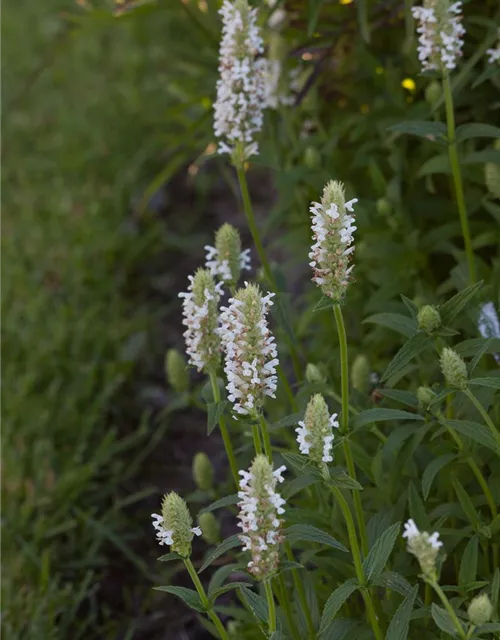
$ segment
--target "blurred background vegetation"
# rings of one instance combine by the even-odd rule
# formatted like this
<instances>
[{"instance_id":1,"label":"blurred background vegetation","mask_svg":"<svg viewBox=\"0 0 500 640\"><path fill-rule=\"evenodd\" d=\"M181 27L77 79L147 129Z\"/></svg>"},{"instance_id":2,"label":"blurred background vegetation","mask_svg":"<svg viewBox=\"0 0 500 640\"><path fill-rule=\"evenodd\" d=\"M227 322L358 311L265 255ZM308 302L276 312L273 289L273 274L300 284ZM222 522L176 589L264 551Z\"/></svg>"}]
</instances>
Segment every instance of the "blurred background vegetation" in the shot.
<instances>
[{"instance_id":1,"label":"blurred background vegetation","mask_svg":"<svg viewBox=\"0 0 500 640\"><path fill-rule=\"evenodd\" d=\"M203 258L202 248L223 219L242 225L233 174L225 161L213 156L212 107L216 83L219 24L216 0L164 1L120 5L50 0L39 2L7 0L3 7L3 360L3 627L6 638L174 638L187 623L180 612L176 616L150 588L159 578L149 513L156 508L160 493L168 488L193 489L189 466L196 447L205 448L203 410L181 411L163 382L163 357L166 346L181 346L178 296L187 275ZM401 120L440 118L441 97L424 95L429 80L419 77L408 3L289 0L285 5L290 18L280 40L286 69L295 68L300 82L291 108L269 113L252 179L263 228L280 277L288 280L291 304L306 289L296 330L301 340L316 332L309 359L320 362L332 320L312 317L317 294L307 283L308 205L329 177L341 178L360 199L356 279L347 309L353 349L369 353L373 371L379 371L398 345L388 328L361 326L362 318L380 311L402 311L398 293L429 304L464 283L460 230L451 196L445 149L428 140L389 134L386 127ZM455 79L458 121L499 122L498 77L486 72L483 52L495 41L495 1L487 0L469 10L467 62ZM499 164L490 140L467 140L467 193L481 275L489 298L498 301L500 208L491 190L485 190L485 164ZM336 357L333 350L323 367L330 368Z\"/></svg>"}]
</instances>

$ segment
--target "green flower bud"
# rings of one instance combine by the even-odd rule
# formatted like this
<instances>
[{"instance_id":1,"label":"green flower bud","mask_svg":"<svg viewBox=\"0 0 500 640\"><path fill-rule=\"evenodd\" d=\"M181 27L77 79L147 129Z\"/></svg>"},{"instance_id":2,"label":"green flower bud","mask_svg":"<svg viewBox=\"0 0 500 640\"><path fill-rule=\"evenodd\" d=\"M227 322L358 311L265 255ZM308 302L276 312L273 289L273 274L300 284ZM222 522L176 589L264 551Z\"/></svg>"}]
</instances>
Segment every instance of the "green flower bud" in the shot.
<instances>
[{"instance_id":1,"label":"green flower bud","mask_svg":"<svg viewBox=\"0 0 500 640\"><path fill-rule=\"evenodd\" d=\"M469 619L473 625L479 626L487 623L491 618L493 611L493 607L491 601L486 593L482 593L474 598L469 605L467 610Z\"/></svg>"},{"instance_id":2,"label":"green flower bud","mask_svg":"<svg viewBox=\"0 0 500 640\"><path fill-rule=\"evenodd\" d=\"M174 491L164 496L162 504L162 514L152 514L153 521L153 525L156 530L156 536L160 545L168 544L173 552L176 552L183 557L188 557L191 553L191 545L194 535L201 535L201 530L197 527L192 528L192 519L185 501Z\"/></svg>"},{"instance_id":3,"label":"green flower bud","mask_svg":"<svg viewBox=\"0 0 500 640\"><path fill-rule=\"evenodd\" d=\"M358 354L354 359L351 370L351 383L353 388L366 395L369 393L371 387L370 376L370 367L368 359L364 354Z\"/></svg>"},{"instance_id":4,"label":"green flower bud","mask_svg":"<svg viewBox=\"0 0 500 640\"><path fill-rule=\"evenodd\" d=\"M309 169L313 169L317 168L320 164L321 158L318 152L315 147L309 146L305 149L304 156L304 163Z\"/></svg>"},{"instance_id":5,"label":"green flower bud","mask_svg":"<svg viewBox=\"0 0 500 640\"><path fill-rule=\"evenodd\" d=\"M322 383L326 382L326 378L321 371L318 366L312 363L308 363L306 367L305 376L307 381L311 384Z\"/></svg>"},{"instance_id":6,"label":"green flower bud","mask_svg":"<svg viewBox=\"0 0 500 640\"><path fill-rule=\"evenodd\" d=\"M451 348L444 348L441 353L440 361L442 373L444 375L447 386L465 390L467 386L467 381L468 377L466 365L462 358Z\"/></svg>"},{"instance_id":7,"label":"green flower bud","mask_svg":"<svg viewBox=\"0 0 500 640\"><path fill-rule=\"evenodd\" d=\"M385 198L379 198L376 203L376 207L377 211L378 214L385 217L390 215L392 211L392 206L390 202L390 201Z\"/></svg>"},{"instance_id":8,"label":"green flower bud","mask_svg":"<svg viewBox=\"0 0 500 640\"><path fill-rule=\"evenodd\" d=\"M418 388L416 393L418 402L419 408L426 411L433 400L437 395L428 387L422 386Z\"/></svg>"},{"instance_id":9,"label":"green flower bud","mask_svg":"<svg viewBox=\"0 0 500 640\"><path fill-rule=\"evenodd\" d=\"M220 227L215 236L215 247L207 245L205 249L207 253L206 258L206 266L214 276L233 287L237 284L242 269L250 270L250 250L241 251L241 240L239 232L231 225L226 223Z\"/></svg>"},{"instance_id":10,"label":"green flower bud","mask_svg":"<svg viewBox=\"0 0 500 640\"><path fill-rule=\"evenodd\" d=\"M321 467L326 463L333 461L332 450L334 437L332 429L338 428L339 424L336 419L338 414L333 414L330 416L327 404L321 394L315 394L310 400L306 409L304 420L298 422L299 426L296 430L300 452L309 456L311 460Z\"/></svg>"},{"instance_id":11,"label":"green flower bud","mask_svg":"<svg viewBox=\"0 0 500 640\"><path fill-rule=\"evenodd\" d=\"M434 80L427 85L425 92L425 99L431 106L435 104L440 98L442 94L440 83Z\"/></svg>"},{"instance_id":12,"label":"green flower bud","mask_svg":"<svg viewBox=\"0 0 500 640\"><path fill-rule=\"evenodd\" d=\"M187 364L183 355L176 349L169 349L166 354L165 361L165 372L167 381L174 390L180 393L187 391L189 387L189 374L187 370Z\"/></svg>"},{"instance_id":13,"label":"green flower bud","mask_svg":"<svg viewBox=\"0 0 500 640\"><path fill-rule=\"evenodd\" d=\"M441 317L439 312L434 306L430 305L425 305L419 310L417 318L419 329L424 330L426 333L431 334L441 325Z\"/></svg>"},{"instance_id":14,"label":"green flower bud","mask_svg":"<svg viewBox=\"0 0 500 640\"><path fill-rule=\"evenodd\" d=\"M215 545L220 542L220 526L218 521L212 512L206 512L199 515L198 520L198 524L202 533L202 537L208 544Z\"/></svg>"},{"instance_id":15,"label":"green flower bud","mask_svg":"<svg viewBox=\"0 0 500 640\"><path fill-rule=\"evenodd\" d=\"M197 487L204 491L210 491L213 486L214 470L211 462L207 455L203 452L199 452L193 457L192 470L193 478Z\"/></svg>"}]
</instances>

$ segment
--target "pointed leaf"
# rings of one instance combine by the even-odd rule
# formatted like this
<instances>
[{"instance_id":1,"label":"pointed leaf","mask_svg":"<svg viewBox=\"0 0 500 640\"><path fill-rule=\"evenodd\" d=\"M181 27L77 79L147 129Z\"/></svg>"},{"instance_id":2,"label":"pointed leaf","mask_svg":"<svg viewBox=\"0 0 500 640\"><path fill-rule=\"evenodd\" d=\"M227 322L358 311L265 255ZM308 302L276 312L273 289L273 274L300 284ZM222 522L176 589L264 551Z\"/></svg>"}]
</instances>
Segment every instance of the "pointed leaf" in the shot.
<instances>
[{"instance_id":1,"label":"pointed leaf","mask_svg":"<svg viewBox=\"0 0 500 640\"><path fill-rule=\"evenodd\" d=\"M419 528L426 530L430 530L431 526L430 520L428 516L423 502L413 482L411 480L408 487L408 503L410 516L416 523Z\"/></svg>"},{"instance_id":2,"label":"pointed leaf","mask_svg":"<svg viewBox=\"0 0 500 640\"><path fill-rule=\"evenodd\" d=\"M325 604L321 618L320 629L320 634L327 629L344 603L358 588L358 583L354 578L348 580L337 588L329 597Z\"/></svg>"},{"instance_id":3,"label":"pointed leaf","mask_svg":"<svg viewBox=\"0 0 500 640\"><path fill-rule=\"evenodd\" d=\"M241 587L240 590L244 603L253 614L259 623L266 623L268 618L268 611L266 599L252 591L246 587Z\"/></svg>"},{"instance_id":4,"label":"pointed leaf","mask_svg":"<svg viewBox=\"0 0 500 640\"><path fill-rule=\"evenodd\" d=\"M443 631L454 637L457 637L457 631L452 620L446 610L440 607L433 603L431 606L431 614L434 621L437 626Z\"/></svg>"},{"instance_id":5,"label":"pointed leaf","mask_svg":"<svg viewBox=\"0 0 500 640\"><path fill-rule=\"evenodd\" d=\"M370 550L363 562L363 570L366 577L367 581L371 582L377 579L383 571L395 544L400 531L401 523L397 522L384 531Z\"/></svg>"},{"instance_id":6,"label":"pointed leaf","mask_svg":"<svg viewBox=\"0 0 500 640\"><path fill-rule=\"evenodd\" d=\"M483 285L483 281L474 284L459 292L445 303L439 307L439 312L441 316L443 324L447 325L453 321L454 319L476 294Z\"/></svg>"},{"instance_id":7,"label":"pointed leaf","mask_svg":"<svg viewBox=\"0 0 500 640\"><path fill-rule=\"evenodd\" d=\"M218 568L213 574L210 580L208 588L208 594L209 596L218 589L219 589L229 576L240 569L240 565L235 563L232 564L224 565Z\"/></svg>"},{"instance_id":8,"label":"pointed leaf","mask_svg":"<svg viewBox=\"0 0 500 640\"><path fill-rule=\"evenodd\" d=\"M484 344L486 341L488 344L485 353L495 353L500 351L500 338L472 338L464 341L454 346L457 353L463 357L468 357L475 356Z\"/></svg>"},{"instance_id":9,"label":"pointed leaf","mask_svg":"<svg viewBox=\"0 0 500 640\"><path fill-rule=\"evenodd\" d=\"M165 562L169 562L175 560L183 560L182 556L175 552L170 552L170 553L163 555L158 558L158 561Z\"/></svg>"},{"instance_id":10,"label":"pointed leaf","mask_svg":"<svg viewBox=\"0 0 500 640\"><path fill-rule=\"evenodd\" d=\"M407 640L409 630L409 626L413 609L418 592L418 585L415 585L410 593L405 598L396 611L392 619L388 628L385 640Z\"/></svg>"},{"instance_id":11,"label":"pointed leaf","mask_svg":"<svg viewBox=\"0 0 500 640\"><path fill-rule=\"evenodd\" d=\"M432 460L426 468L422 476L422 491L424 500L427 500L432 484L436 476L439 472L442 469L450 462L457 457L455 454L444 454Z\"/></svg>"},{"instance_id":12,"label":"pointed leaf","mask_svg":"<svg viewBox=\"0 0 500 640\"><path fill-rule=\"evenodd\" d=\"M250 587L253 585L249 582L245 582L237 581L239 582L235 582L229 583L213 591L210 596L210 601L215 602L217 598L226 593L238 588L243 587Z\"/></svg>"},{"instance_id":13,"label":"pointed leaf","mask_svg":"<svg viewBox=\"0 0 500 640\"><path fill-rule=\"evenodd\" d=\"M490 341L493 339L489 337L475 355L473 359L470 363L467 369L470 377L477 366L482 357L487 351L490 345Z\"/></svg>"},{"instance_id":14,"label":"pointed leaf","mask_svg":"<svg viewBox=\"0 0 500 640\"><path fill-rule=\"evenodd\" d=\"M394 377L403 370L406 365L414 358L418 355L432 343L431 337L421 331L407 341L394 357L388 366L382 377L382 381L386 381L390 378Z\"/></svg>"},{"instance_id":15,"label":"pointed leaf","mask_svg":"<svg viewBox=\"0 0 500 640\"><path fill-rule=\"evenodd\" d=\"M289 526L283 531L288 541L292 543L302 541L314 542L323 545L329 546L344 552L348 552L348 549L334 538L325 532L311 525L301 524Z\"/></svg>"},{"instance_id":16,"label":"pointed leaf","mask_svg":"<svg viewBox=\"0 0 500 640\"><path fill-rule=\"evenodd\" d=\"M330 477L327 483L330 487L331 486L344 489L348 489L358 491L362 491L363 489L362 485L358 481L353 478L351 478L345 470L341 468L330 468Z\"/></svg>"},{"instance_id":17,"label":"pointed leaf","mask_svg":"<svg viewBox=\"0 0 500 640\"><path fill-rule=\"evenodd\" d=\"M183 587L175 586L160 586L158 587L154 587L155 590L166 592L176 596L180 598L191 608L199 612L205 612L205 609L202 604L200 598L198 594L195 590L188 589Z\"/></svg>"},{"instance_id":18,"label":"pointed leaf","mask_svg":"<svg viewBox=\"0 0 500 640\"><path fill-rule=\"evenodd\" d=\"M469 385L476 386L480 386L492 388L500 390L500 377L484 377L482 378L474 378L469 381Z\"/></svg>"},{"instance_id":19,"label":"pointed leaf","mask_svg":"<svg viewBox=\"0 0 500 640\"><path fill-rule=\"evenodd\" d=\"M377 389L377 393L382 396L390 399L413 408L417 408L418 404L417 398L415 394L411 392L397 389L381 388L382 389Z\"/></svg>"},{"instance_id":20,"label":"pointed leaf","mask_svg":"<svg viewBox=\"0 0 500 640\"><path fill-rule=\"evenodd\" d=\"M414 120L410 121L404 121L388 127L388 130L398 133L404 133L418 136L426 138L444 138L447 132L446 127L443 123L432 121L425 121Z\"/></svg>"},{"instance_id":21,"label":"pointed leaf","mask_svg":"<svg viewBox=\"0 0 500 640\"><path fill-rule=\"evenodd\" d=\"M287 482L282 491L283 498L287 500L298 493L304 488L320 482L321 478L318 476L310 474L312 475L301 475L295 478L291 481Z\"/></svg>"},{"instance_id":22,"label":"pointed leaf","mask_svg":"<svg viewBox=\"0 0 500 640\"><path fill-rule=\"evenodd\" d=\"M408 337L410 337L416 333L417 329L417 324L415 319L398 313L379 313L371 316L364 320L363 323L368 323L377 324L394 330Z\"/></svg>"},{"instance_id":23,"label":"pointed leaf","mask_svg":"<svg viewBox=\"0 0 500 640\"><path fill-rule=\"evenodd\" d=\"M489 429L482 424L470 421L460 420L443 420L442 422L453 429L493 451L498 454L500 454L499 448Z\"/></svg>"},{"instance_id":24,"label":"pointed leaf","mask_svg":"<svg viewBox=\"0 0 500 640\"><path fill-rule=\"evenodd\" d=\"M333 307L333 300L329 297L325 295L323 295L319 302L314 306L313 311L314 312L320 311L329 308L327 309L332 309Z\"/></svg>"},{"instance_id":25,"label":"pointed leaf","mask_svg":"<svg viewBox=\"0 0 500 640\"><path fill-rule=\"evenodd\" d=\"M463 553L461 560L459 574L459 583L460 587L465 588L476 580L478 560L478 538L475 534L469 541Z\"/></svg>"},{"instance_id":26,"label":"pointed leaf","mask_svg":"<svg viewBox=\"0 0 500 640\"><path fill-rule=\"evenodd\" d=\"M462 508L470 523L476 531L479 529L480 524L479 517L473 504L468 494L458 479L454 475L452 478L452 483Z\"/></svg>"},{"instance_id":27,"label":"pointed leaf","mask_svg":"<svg viewBox=\"0 0 500 640\"><path fill-rule=\"evenodd\" d=\"M237 494L231 494L231 495L223 497L200 510L199 515L204 513L209 512L228 506L233 505L238 503L239 501Z\"/></svg>"},{"instance_id":28,"label":"pointed leaf","mask_svg":"<svg viewBox=\"0 0 500 640\"><path fill-rule=\"evenodd\" d=\"M225 540L214 549L205 560L202 566L199 571L200 573L213 563L213 561L231 549L242 544L239 538L237 534L231 536Z\"/></svg>"},{"instance_id":29,"label":"pointed leaf","mask_svg":"<svg viewBox=\"0 0 500 640\"><path fill-rule=\"evenodd\" d=\"M414 587L404 577L397 573L392 571L385 571L372 583L376 586L390 589L406 597L411 593ZM423 606L423 602L419 596L417 596L417 603Z\"/></svg>"},{"instance_id":30,"label":"pointed leaf","mask_svg":"<svg viewBox=\"0 0 500 640\"><path fill-rule=\"evenodd\" d=\"M365 425L377 422L394 421L405 421L412 420L423 421L424 417L416 413L406 412L408 411L386 408L375 408L366 410L355 416L352 422L354 429L357 429Z\"/></svg>"},{"instance_id":31,"label":"pointed leaf","mask_svg":"<svg viewBox=\"0 0 500 640\"><path fill-rule=\"evenodd\" d=\"M207 406L207 435L211 434L215 427L219 422L224 412L227 402L210 402Z\"/></svg>"},{"instance_id":32,"label":"pointed leaf","mask_svg":"<svg viewBox=\"0 0 500 640\"><path fill-rule=\"evenodd\" d=\"M459 125L456 131L456 142L460 142L474 138L500 138L500 128L494 126L489 124L475 123Z\"/></svg>"},{"instance_id":33,"label":"pointed leaf","mask_svg":"<svg viewBox=\"0 0 500 640\"><path fill-rule=\"evenodd\" d=\"M339 618L334 620L321 635L321 640L347 640L358 637L353 633L358 630L361 625L360 621L352 619Z\"/></svg>"}]
</instances>

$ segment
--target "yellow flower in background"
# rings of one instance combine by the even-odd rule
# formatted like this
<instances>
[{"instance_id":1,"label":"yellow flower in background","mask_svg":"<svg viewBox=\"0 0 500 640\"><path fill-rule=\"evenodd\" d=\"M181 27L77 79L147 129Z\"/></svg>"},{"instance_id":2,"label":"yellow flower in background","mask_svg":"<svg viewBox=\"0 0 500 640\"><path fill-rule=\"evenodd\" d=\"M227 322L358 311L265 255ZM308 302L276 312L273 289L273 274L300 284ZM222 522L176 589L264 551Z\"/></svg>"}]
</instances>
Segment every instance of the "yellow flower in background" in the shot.
<instances>
[{"instance_id":1,"label":"yellow flower in background","mask_svg":"<svg viewBox=\"0 0 500 640\"><path fill-rule=\"evenodd\" d=\"M415 81L411 78L406 78L402 80L401 85L403 88L413 93L416 91L416 85Z\"/></svg>"}]
</instances>

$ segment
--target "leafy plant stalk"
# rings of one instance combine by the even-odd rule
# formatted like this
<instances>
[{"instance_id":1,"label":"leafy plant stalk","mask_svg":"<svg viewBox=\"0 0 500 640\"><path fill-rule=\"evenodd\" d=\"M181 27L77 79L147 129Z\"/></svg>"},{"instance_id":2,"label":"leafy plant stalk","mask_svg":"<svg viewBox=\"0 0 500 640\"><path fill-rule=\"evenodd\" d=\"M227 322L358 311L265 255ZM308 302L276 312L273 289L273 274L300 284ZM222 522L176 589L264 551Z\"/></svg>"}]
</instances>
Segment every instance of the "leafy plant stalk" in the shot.
<instances>
[{"instance_id":1,"label":"leafy plant stalk","mask_svg":"<svg viewBox=\"0 0 500 640\"><path fill-rule=\"evenodd\" d=\"M264 581L264 588L265 590L268 609L268 630L270 637L276 630L276 611L274 597L272 589L271 579Z\"/></svg>"},{"instance_id":2,"label":"leafy plant stalk","mask_svg":"<svg viewBox=\"0 0 500 640\"><path fill-rule=\"evenodd\" d=\"M345 327L341 307L337 304L333 306L339 340L341 363L341 432L345 437L343 444L343 448L347 466L350 477L356 480L356 472L351 449L347 435L349 427L349 372L347 342ZM362 549L365 556L368 552L368 540L364 515L361 499L358 491L353 491L353 496Z\"/></svg>"},{"instance_id":3,"label":"leafy plant stalk","mask_svg":"<svg viewBox=\"0 0 500 640\"><path fill-rule=\"evenodd\" d=\"M270 463L272 464L272 451L269 433L264 415L261 412L260 417L260 422L262 437L264 445L264 451Z\"/></svg>"},{"instance_id":4,"label":"leafy plant stalk","mask_svg":"<svg viewBox=\"0 0 500 640\"><path fill-rule=\"evenodd\" d=\"M439 597L455 627L457 631L459 637L466 640L466 633L448 599L436 580L431 580L430 584Z\"/></svg>"},{"instance_id":5,"label":"leafy plant stalk","mask_svg":"<svg viewBox=\"0 0 500 640\"><path fill-rule=\"evenodd\" d=\"M226 453L235 485L237 488L239 483L238 476L238 468L233 448L231 442L225 419L222 414L219 419L219 426L221 433ZM216 403L220 403L221 399L216 375L214 371L210 371L209 375L210 379L213 397Z\"/></svg>"},{"instance_id":6,"label":"leafy plant stalk","mask_svg":"<svg viewBox=\"0 0 500 640\"><path fill-rule=\"evenodd\" d=\"M446 71L443 75L443 91L444 95L448 137L448 148L450 164L453 178L456 199L465 249L468 267L470 283L474 284L477 279L475 261L470 232L465 201L461 172L458 156L455 134L455 123L453 99L450 77Z\"/></svg>"},{"instance_id":7,"label":"leafy plant stalk","mask_svg":"<svg viewBox=\"0 0 500 640\"><path fill-rule=\"evenodd\" d=\"M188 571L200 598L202 605L206 610L207 614L215 626L221 640L229 640L229 636L221 621L215 612L213 606L208 598L194 566L193 565L190 558L185 558L184 563Z\"/></svg>"}]
</instances>

